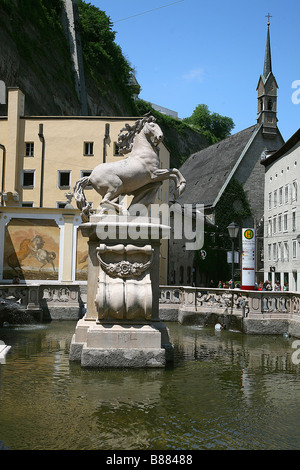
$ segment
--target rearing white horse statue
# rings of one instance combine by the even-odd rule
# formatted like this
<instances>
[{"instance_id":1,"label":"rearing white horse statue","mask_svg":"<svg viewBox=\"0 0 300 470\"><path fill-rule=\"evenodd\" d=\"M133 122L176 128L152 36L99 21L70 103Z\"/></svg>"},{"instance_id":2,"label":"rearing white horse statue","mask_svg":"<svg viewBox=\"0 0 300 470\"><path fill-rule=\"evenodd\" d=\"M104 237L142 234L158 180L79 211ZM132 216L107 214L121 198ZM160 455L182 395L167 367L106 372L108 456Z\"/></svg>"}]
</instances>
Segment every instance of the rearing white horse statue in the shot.
<instances>
[{"instance_id":1,"label":"rearing white horse statue","mask_svg":"<svg viewBox=\"0 0 300 470\"><path fill-rule=\"evenodd\" d=\"M171 179L175 181L175 189L174 196L176 200L185 188L186 182L178 169L161 169L157 146L163 139L162 129L155 122L155 118L149 114L135 122L133 126L126 124L119 134L118 143L121 155L128 154L126 158L120 161L99 164L92 172L90 176L79 179L74 185L74 197L78 207L81 211L82 222L87 222L92 211L90 205L87 201L83 190L87 185L91 185L102 197L101 206L108 205L112 206L122 213L127 213L124 207L116 202L120 195L134 195L133 199L130 207L137 203L147 205L153 203L158 189L164 180Z\"/></svg>"}]
</instances>

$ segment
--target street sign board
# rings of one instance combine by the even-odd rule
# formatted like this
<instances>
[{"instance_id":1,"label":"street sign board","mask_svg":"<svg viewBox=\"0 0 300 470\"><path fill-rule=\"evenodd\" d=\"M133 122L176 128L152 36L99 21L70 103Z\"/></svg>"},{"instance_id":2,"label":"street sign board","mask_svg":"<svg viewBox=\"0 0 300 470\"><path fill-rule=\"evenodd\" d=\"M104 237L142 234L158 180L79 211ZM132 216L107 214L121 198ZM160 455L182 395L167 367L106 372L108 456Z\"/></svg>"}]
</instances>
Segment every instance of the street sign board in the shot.
<instances>
[{"instance_id":1,"label":"street sign board","mask_svg":"<svg viewBox=\"0 0 300 470\"><path fill-rule=\"evenodd\" d=\"M253 290L255 286L255 230L252 228L242 228L241 231L242 246L241 259L241 288L245 290Z\"/></svg>"}]
</instances>

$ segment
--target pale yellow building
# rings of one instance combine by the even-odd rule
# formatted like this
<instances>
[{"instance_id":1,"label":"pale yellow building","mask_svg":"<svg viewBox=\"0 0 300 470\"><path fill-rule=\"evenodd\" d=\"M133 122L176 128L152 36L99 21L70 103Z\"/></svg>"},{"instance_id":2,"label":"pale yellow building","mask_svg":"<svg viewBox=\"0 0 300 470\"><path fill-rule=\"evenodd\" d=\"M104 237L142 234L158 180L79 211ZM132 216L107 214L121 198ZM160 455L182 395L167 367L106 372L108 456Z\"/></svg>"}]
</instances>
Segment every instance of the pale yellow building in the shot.
<instances>
[{"instance_id":1,"label":"pale yellow building","mask_svg":"<svg viewBox=\"0 0 300 470\"><path fill-rule=\"evenodd\" d=\"M83 116L24 116L25 96L19 88L8 88L8 115L0 118L0 165L1 187L0 228L0 282L9 282L15 274L27 282L38 280L77 281L86 280L86 260L87 250L86 239L82 238L78 228L81 222L80 214L73 199L70 204L66 195L73 192L73 186L78 179L89 174L99 163L119 160L123 157L118 154L117 138L120 131L126 123L133 124L137 118ZM167 269L167 240L162 242L161 257L161 284L166 283ZM101 198L93 189L86 187L85 194L93 208L97 208ZM158 146L162 168L169 168L169 152L163 143ZM169 183L165 181L159 190L157 202L168 203Z\"/></svg>"}]
</instances>

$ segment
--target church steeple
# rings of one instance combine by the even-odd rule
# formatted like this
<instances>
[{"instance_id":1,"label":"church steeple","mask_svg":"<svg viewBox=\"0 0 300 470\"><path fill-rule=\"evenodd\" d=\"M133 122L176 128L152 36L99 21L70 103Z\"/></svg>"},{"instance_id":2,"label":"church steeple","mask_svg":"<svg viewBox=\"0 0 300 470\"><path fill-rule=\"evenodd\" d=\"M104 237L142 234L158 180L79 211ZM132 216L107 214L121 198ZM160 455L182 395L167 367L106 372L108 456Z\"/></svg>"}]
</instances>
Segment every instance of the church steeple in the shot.
<instances>
[{"instance_id":1,"label":"church steeple","mask_svg":"<svg viewBox=\"0 0 300 470\"><path fill-rule=\"evenodd\" d=\"M264 76L266 80L270 72L272 72L271 56L270 37L270 33L269 29L270 23L268 22L267 38L265 52L264 67L263 72L263 76Z\"/></svg>"},{"instance_id":2,"label":"church steeple","mask_svg":"<svg viewBox=\"0 0 300 470\"><path fill-rule=\"evenodd\" d=\"M270 15L268 13L267 36L264 61L263 74L260 76L257 88L258 94L258 109L257 122L263 125L263 134L271 138L277 135L277 92L278 86L275 78L272 72L271 50L270 37Z\"/></svg>"}]
</instances>

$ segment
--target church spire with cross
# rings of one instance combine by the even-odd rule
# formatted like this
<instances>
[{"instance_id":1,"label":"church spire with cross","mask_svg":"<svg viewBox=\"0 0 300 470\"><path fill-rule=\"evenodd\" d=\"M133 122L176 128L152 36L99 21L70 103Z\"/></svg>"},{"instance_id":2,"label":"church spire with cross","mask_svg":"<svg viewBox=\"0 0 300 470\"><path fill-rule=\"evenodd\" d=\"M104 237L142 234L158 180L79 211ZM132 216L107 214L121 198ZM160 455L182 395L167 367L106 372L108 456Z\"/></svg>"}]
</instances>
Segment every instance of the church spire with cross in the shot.
<instances>
[{"instance_id":1,"label":"church spire with cross","mask_svg":"<svg viewBox=\"0 0 300 470\"><path fill-rule=\"evenodd\" d=\"M263 74L260 76L257 88L258 94L258 107L257 122L263 125L263 133L271 138L277 134L277 92L278 86L272 71L271 51L270 34L270 22L271 14L265 15L268 19L267 28L267 35L264 61Z\"/></svg>"},{"instance_id":2,"label":"church spire with cross","mask_svg":"<svg viewBox=\"0 0 300 470\"><path fill-rule=\"evenodd\" d=\"M263 75L265 78L266 79L268 75L272 70L271 57L270 35L269 26L270 26L270 22L269 20L271 16L270 14L266 15L267 18L268 16L268 23L267 38L265 52L264 67L263 71Z\"/></svg>"}]
</instances>

